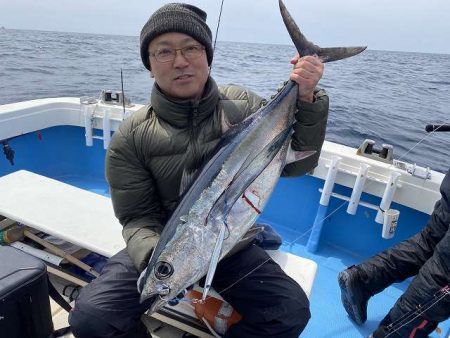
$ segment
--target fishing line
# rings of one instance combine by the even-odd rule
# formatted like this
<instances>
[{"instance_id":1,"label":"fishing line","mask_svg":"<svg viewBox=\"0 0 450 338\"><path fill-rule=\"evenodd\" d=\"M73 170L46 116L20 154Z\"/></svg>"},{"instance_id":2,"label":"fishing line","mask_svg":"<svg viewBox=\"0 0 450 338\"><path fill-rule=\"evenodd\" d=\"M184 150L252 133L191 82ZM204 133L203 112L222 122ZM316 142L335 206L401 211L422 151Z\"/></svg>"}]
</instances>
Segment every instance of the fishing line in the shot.
<instances>
[{"instance_id":1,"label":"fishing line","mask_svg":"<svg viewBox=\"0 0 450 338\"><path fill-rule=\"evenodd\" d=\"M243 276L224 289L217 293L220 295L228 290L255 271L265 264L270 260L271 260L271 257L270 257L251 270ZM179 300L184 302L196 304L197 303L203 303L210 298L214 297L212 296L207 296L205 300L199 299L195 299L183 298Z\"/></svg>"},{"instance_id":2,"label":"fishing line","mask_svg":"<svg viewBox=\"0 0 450 338\"><path fill-rule=\"evenodd\" d=\"M236 281L231 284L231 285L219 292L217 293L221 294L228 290L242 280L258 269L263 265L269 261L270 259L271 261L271 257L270 257L260 264L243 276Z\"/></svg>"},{"instance_id":3,"label":"fishing line","mask_svg":"<svg viewBox=\"0 0 450 338\"><path fill-rule=\"evenodd\" d=\"M450 290L448 284L447 286L438 291L429 301L422 305L418 305L419 308L411 313L408 313L395 322L387 326L386 329L390 331L390 330L395 329L389 333L384 337L388 337L413 321L434 306L438 303L448 295L450 295ZM411 315L413 315L416 314L413 318L408 320ZM428 306L426 305L430 302L433 302ZM424 306L426 307L423 310L422 307ZM437 294L442 293L442 296ZM402 324L407 319L408 321ZM399 325L400 327L394 328Z\"/></svg>"},{"instance_id":4,"label":"fishing line","mask_svg":"<svg viewBox=\"0 0 450 338\"><path fill-rule=\"evenodd\" d=\"M431 132L427 134L418 142L404 154L401 156L400 156L399 160L400 160L408 154L415 148L425 140L425 139L433 134L435 134L437 130L438 129L447 123L445 123L445 122L440 125L439 126L439 127L435 129Z\"/></svg>"},{"instance_id":5,"label":"fishing line","mask_svg":"<svg viewBox=\"0 0 450 338\"><path fill-rule=\"evenodd\" d=\"M340 209L347 203L345 202L343 203L330 212L330 214L329 214L320 221L321 222L325 221L326 219L330 217ZM300 236L295 239L289 244L295 244L295 242L304 237L307 233L311 232L314 226L315 225L313 225L304 232L300 234Z\"/></svg>"}]
</instances>

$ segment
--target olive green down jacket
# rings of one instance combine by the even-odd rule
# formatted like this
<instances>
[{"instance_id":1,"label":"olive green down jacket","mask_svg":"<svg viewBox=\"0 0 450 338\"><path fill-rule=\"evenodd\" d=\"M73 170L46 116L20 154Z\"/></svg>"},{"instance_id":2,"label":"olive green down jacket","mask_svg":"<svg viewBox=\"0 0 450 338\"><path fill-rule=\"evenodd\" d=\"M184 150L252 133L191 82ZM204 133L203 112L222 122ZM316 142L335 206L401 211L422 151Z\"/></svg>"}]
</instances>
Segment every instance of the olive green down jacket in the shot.
<instances>
[{"instance_id":1,"label":"olive green down jacket","mask_svg":"<svg viewBox=\"0 0 450 338\"><path fill-rule=\"evenodd\" d=\"M165 96L155 84L151 96L151 105L144 107L122 122L118 130L113 135L106 157L106 176L110 186L111 197L115 214L123 226L122 234L126 242L128 252L136 268L141 271L146 267L152 249L156 244L163 227L179 202L180 186L183 170L197 170L211 153L225 131L258 110L266 101L254 93L244 88L235 85L218 88L213 79L209 78L203 96L198 103L187 100L176 101ZM284 169L283 176L302 175L316 166L324 139L328 112L328 97L323 90L316 90L314 103L300 103L296 118L292 143L293 150L316 150L317 154L309 158L307 162L289 164Z\"/></svg>"}]
</instances>

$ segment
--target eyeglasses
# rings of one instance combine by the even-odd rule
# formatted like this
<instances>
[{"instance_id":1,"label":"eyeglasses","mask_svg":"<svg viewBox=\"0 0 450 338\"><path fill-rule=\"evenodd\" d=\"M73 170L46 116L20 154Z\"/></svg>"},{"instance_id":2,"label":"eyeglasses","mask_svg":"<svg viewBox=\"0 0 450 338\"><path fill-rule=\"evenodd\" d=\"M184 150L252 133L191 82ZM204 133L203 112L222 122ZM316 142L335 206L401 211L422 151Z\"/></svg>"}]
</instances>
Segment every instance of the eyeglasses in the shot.
<instances>
[{"instance_id":1,"label":"eyeglasses","mask_svg":"<svg viewBox=\"0 0 450 338\"><path fill-rule=\"evenodd\" d=\"M181 48L177 49L169 48L164 48L160 49L155 52L149 54L152 56L159 62L164 63L174 61L176 57L178 51L180 51L184 58L189 60L197 58L202 54L206 47L199 45L191 45Z\"/></svg>"}]
</instances>

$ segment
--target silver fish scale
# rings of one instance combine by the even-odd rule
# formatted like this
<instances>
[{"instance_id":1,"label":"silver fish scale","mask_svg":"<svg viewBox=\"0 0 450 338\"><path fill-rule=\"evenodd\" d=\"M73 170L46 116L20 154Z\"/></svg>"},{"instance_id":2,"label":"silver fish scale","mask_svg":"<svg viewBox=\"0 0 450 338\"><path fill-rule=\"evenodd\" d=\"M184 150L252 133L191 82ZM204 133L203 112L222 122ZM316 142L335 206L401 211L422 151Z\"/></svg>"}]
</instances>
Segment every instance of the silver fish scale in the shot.
<instances>
[{"instance_id":1,"label":"silver fish scale","mask_svg":"<svg viewBox=\"0 0 450 338\"><path fill-rule=\"evenodd\" d=\"M210 222L207 227L192 219L179 229L167 249L160 255L160 261L170 262L175 268L174 276L178 276L171 280L169 287L171 291L168 295L162 298L167 301L177 296L179 292L193 284L206 274L211 256L211 249L215 243L221 223L217 220L213 226ZM228 215L227 222L229 232L227 232L228 236L224 241L222 252L222 257L235 245L250 228L260 214L242 198L236 201ZM260 203L257 206L261 211L267 202L283 167L281 159L286 156L287 148L288 143L282 148L278 154L261 174L249 187L246 191L251 191L258 194ZM161 282L156 279L152 273L152 278L157 286ZM203 219L197 217L197 221ZM271 185L271 189L266 188ZM188 257L194 258L192 261Z\"/></svg>"}]
</instances>

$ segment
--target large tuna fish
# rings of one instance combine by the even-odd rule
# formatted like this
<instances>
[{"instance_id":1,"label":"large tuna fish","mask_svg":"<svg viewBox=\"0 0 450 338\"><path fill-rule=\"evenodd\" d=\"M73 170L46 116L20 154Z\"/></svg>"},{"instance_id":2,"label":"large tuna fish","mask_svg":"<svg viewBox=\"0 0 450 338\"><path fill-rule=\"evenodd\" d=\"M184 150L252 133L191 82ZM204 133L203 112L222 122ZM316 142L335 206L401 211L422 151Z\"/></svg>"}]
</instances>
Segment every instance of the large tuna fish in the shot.
<instances>
[{"instance_id":1,"label":"large tuna fish","mask_svg":"<svg viewBox=\"0 0 450 338\"><path fill-rule=\"evenodd\" d=\"M225 256L243 237L252 226L268 200L280 176L283 167L290 161L287 157L298 96L297 84L289 81L272 101L225 134L212 156L185 194L166 225L146 269L139 280L138 287L141 292L141 302L152 297L150 312L156 311L186 288L193 284L208 273L207 288L212 278L217 260ZM300 55L318 55L324 62L332 61L355 55L366 48L319 48L305 39L280 0L279 4L283 19ZM292 161L299 160L310 155L311 152L292 155Z\"/></svg>"}]
</instances>

